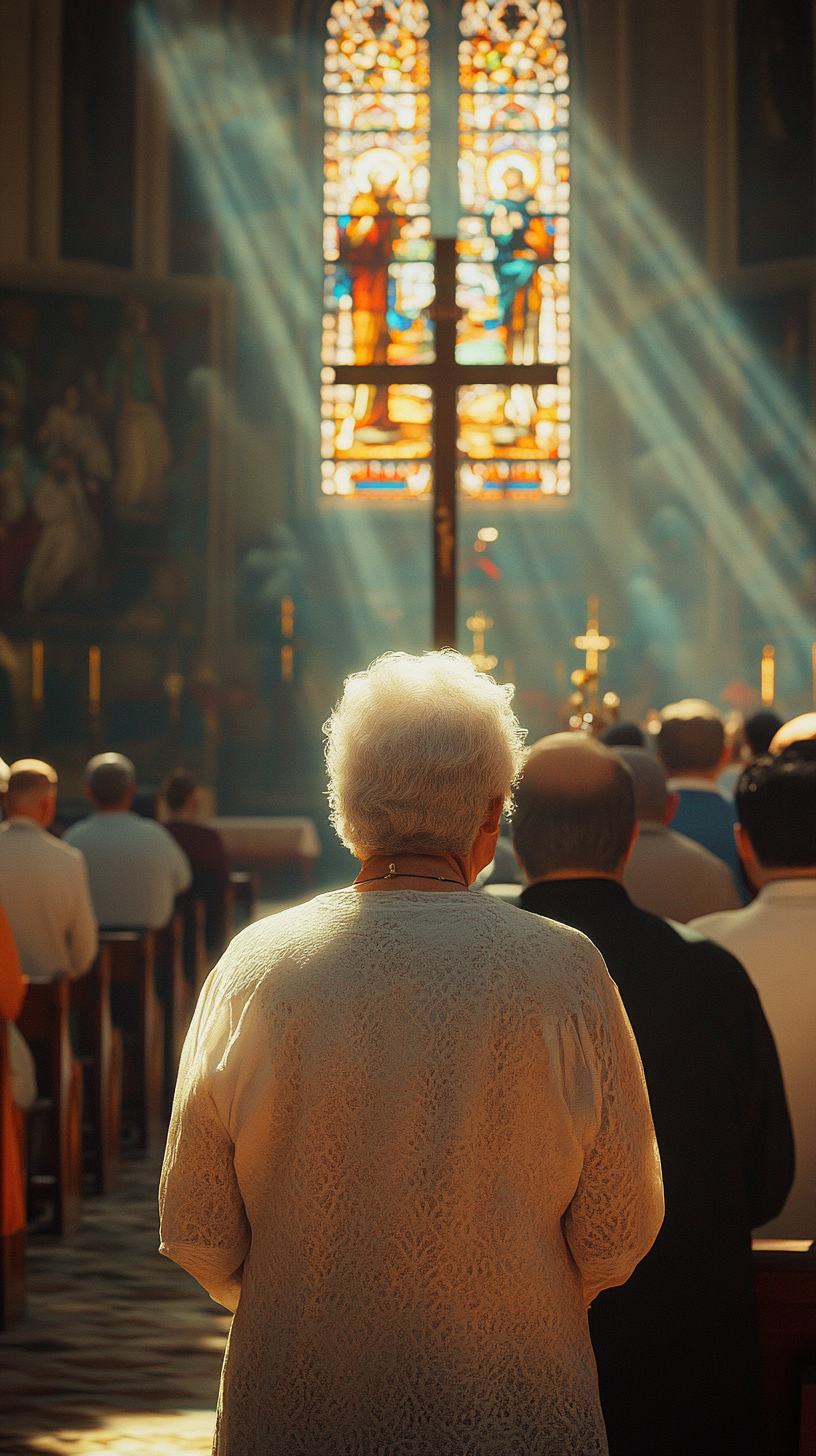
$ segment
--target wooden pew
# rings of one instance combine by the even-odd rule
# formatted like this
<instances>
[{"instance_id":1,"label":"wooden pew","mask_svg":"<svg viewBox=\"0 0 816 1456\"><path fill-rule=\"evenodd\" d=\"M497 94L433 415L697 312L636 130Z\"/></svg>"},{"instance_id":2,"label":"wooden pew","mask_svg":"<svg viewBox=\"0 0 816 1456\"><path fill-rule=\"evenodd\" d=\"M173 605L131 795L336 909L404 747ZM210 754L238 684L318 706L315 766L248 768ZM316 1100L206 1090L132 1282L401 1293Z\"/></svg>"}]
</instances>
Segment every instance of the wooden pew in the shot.
<instances>
[{"instance_id":1,"label":"wooden pew","mask_svg":"<svg viewBox=\"0 0 816 1456\"><path fill-rule=\"evenodd\" d=\"M157 1002L155 982L155 932L134 930L101 930L100 947L109 949L111 974L111 1002L113 1023L121 1030L123 1057L122 1095L122 1122L124 1135L138 1150L145 1150L160 1146L163 1133L163 1099L164 1031L162 1006Z\"/></svg>"},{"instance_id":2,"label":"wooden pew","mask_svg":"<svg viewBox=\"0 0 816 1456\"><path fill-rule=\"evenodd\" d=\"M71 983L71 999L77 1052L84 1074L84 1164L94 1181L96 1191L101 1194L109 1193L116 1187L119 1175L121 1120L123 1043L121 1030L113 1026L110 999L111 973L111 946L103 945L89 973Z\"/></svg>"},{"instance_id":3,"label":"wooden pew","mask_svg":"<svg viewBox=\"0 0 816 1456\"><path fill-rule=\"evenodd\" d=\"M63 973L58 980L45 984L30 984L17 1024L33 1053L36 1065L39 1097L29 1115L30 1138L28 1179L30 1200L37 1189L53 1189L53 1232L62 1235L75 1231L79 1226L81 1214L82 1154L82 1069L72 1054L69 1025L70 991L68 979Z\"/></svg>"},{"instance_id":4,"label":"wooden pew","mask_svg":"<svg viewBox=\"0 0 816 1456\"><path fill-rule=\"evenodd\" d=\"M188 987L190 1018L194 1009L202 986L214 962L208 953L206 943L206 906L203 899L184 896L182 910L184 921L184 972Z\"/></svg>"},{"instance_id":5,"label":"wooden pew","mask_svg":"<svg viewBox=\"0 0 816 1456\"><path fill-rule=\"evenodd\" d=\"M235 908L240 905L244 912L243 925L251 924L254 915L258 894L257 876L254 871L231 870L227 904L227 934L230 939L236 930L235 919Z\"/></svg>"},{"instance_id":6,"label":"wooden pew","mask_svg":"<svg viewBox=\"0 0 816 1456\"><path fill-rule=\"evenodd\" d=\"M816 1449L816 1394L813 1371L816 1364L816 1241L808 1248L758 1248L755 1240L753 1257L767 1412L769 1456L814 1456Z\"/></svg>"},{"instance_id":7,"label":"wooden pew","mask_svg":"<svg viewBox=\"0 0 816 1456\"><path fill-rule=\"evenodd\" d=\"M192 990L184 975L184 919L182 913L177 912L167 926L155 932L157 989L164 1007L164 1098L165 1111L168 1116L173 1097L181 1052L192 1012Z\"/></svg>"},{"instance_id":8,"label":"wooden pew","mask_svg":"<svg viewBox=\"0 0 816 1456\"><path fill-rule=\"evenodd\" d=\"M5 1236L0 1229L0 1330L5 1330L13 1323L23 1317L25 1310L25 1229L21 1228ZM16 1134L12 1129L11 1137L6 1137L7 1129L0 1114L0 1179L5 1179L5 1170L12 1160L20 1163L20 1149ZM7 1029L7 1023L0 1018L0 1087L7 1084L9 1075Z\"/></svg>"}]
</instances>

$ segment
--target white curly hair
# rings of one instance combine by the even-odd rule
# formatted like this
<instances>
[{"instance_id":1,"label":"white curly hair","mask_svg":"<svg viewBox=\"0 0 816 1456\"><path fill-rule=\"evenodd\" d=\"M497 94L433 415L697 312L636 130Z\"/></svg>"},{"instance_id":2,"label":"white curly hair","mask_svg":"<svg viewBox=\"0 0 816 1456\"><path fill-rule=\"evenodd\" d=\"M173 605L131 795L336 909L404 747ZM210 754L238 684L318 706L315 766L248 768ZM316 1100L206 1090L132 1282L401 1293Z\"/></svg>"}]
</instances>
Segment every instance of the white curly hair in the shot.
<instances>
[{"instance_id":1,"label":"white curly hair","mask_svg":"<svg viewBox=\"0 0 816 1456\"><path fill-rule=\"evenodd\" d=\"M469 659L449 649L417 656L390 652L346 680L342 697L324 728L332 821L342 842L362 858L376 852L442 851L462 855L469 852L492 801L500 796L509 810L512 788L523 767L525 733L510 706L513 690L476 671Z\"/></svg>"}]
</instances>

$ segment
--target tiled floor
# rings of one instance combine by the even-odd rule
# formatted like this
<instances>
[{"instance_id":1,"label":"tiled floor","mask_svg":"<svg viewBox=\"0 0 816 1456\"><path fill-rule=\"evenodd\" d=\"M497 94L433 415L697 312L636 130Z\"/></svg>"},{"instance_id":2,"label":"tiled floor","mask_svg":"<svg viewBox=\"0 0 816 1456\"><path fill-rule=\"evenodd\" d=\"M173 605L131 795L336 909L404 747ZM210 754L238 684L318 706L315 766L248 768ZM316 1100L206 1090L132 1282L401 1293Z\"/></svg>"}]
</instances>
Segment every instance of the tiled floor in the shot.
<instances>
[{"instance_id":1,"label":"tiled floor","mask_svg":"<svg viewBox=\"0 0 816 1456\"><path fill-rule=\"evenodd\" d=\"M0 1336L0 1453L84 1456L104 1452L114 1456L167 1456L186 1453L204 1456L210 1452L221 1361L230 1320L185 1273L158 1255L156 1199L159 1159L126 1162L118 1191L110 1197L85 1200L81 1232L62 1241L40 1237L28 1241L27 1319Z\"/></svg>"},{"instance_id":2,"label":"tiled floor","mask_svg":"<svg viewBox=\"0 0 816 1456\"><path fill-rule=\"evenodd\" d=\"M156 1195L161 1159L125 1162L118 1191L110 1197L85 1200L81 1232L62 1241L41 1236L29 1240L27 1263L28 1318L0 1336L0 1456L46 1453L57 1456L209 1456L222 1357L230 1320L185 1273L158 1255ZM256 905L256 920L313 897L311 891Z\"/></svg>"}]
</instances>

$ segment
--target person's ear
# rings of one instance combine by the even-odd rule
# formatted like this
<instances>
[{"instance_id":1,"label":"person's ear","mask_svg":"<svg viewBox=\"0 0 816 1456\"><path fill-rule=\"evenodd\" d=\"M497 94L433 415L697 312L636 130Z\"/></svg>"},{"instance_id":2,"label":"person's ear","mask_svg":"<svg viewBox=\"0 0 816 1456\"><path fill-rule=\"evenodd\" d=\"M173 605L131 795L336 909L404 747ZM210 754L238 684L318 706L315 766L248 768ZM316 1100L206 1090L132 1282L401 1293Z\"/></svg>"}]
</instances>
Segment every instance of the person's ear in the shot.
<instances>
[{"instance_id":1,"label":"person's ear","mask_svg":"<svg viewBox=\"0 0 816 1456\"><path fill-rule=\"evenodd\" d=\"M624 864L627 863L632 853L639 834L640 826L639 821L635 819L628 847L624 856Z\"/></svg>"},{"instance_id":2,"label":"person's ear","mask_svg":"<svg viewBox=\"0 0 816 1456\"><path fill-rule=\"evenodd\" d=\"M670 825L676 814L680 803L680 795L676 791L668 794L666 800L664 811L660 822L666 827Z\"/></svg>"},{"instance_id":3,"label":"person's ear","mask_svg":"<svg viewBox=\"0 0 816 1456\"><path fill-rule=\"evenodd\" d=\"M720 771L730 764L732 757L732 750L731 745L727 742L725 742L719 759L718 768Z\"/></svg>"},{"instance_id":4,"label":"person's ear","mask_svg":"<svg viewBox=\"0 0 816 1456\"><path fill-rule=\"evenodd\" d=\"M44 798L41 821L43 827L48 828L53 822L56 815L57 803L57 796L56 791L48 793Z\"/></svg>"},{"instance_id":5,"label":"person's ear","mask_svg":"<svg viewBox=\"0 0 816 1456\"><path fill-rule=\"evenodd\" d=\"M499 828L504 802L503 796L499 795L490 801L486 818L481 828L487 833L490 834L497 832Z\"/></svg>"},{"instance_id":6,"label":"person's ear","mask_svg":"<svg viewBox=\"0 0 816 1456\"><path fill-rule=\"evenodd\" d=\"M94 796L90 785L87 781L84 787L85 796L93 803L95 802Z\"/></svg>"},{"instance_id":7,"label":"person's ear","mask_svg":"<svg viewBox=\"0 0 816 1456\"><path fill-rule=\"evenodd\" d=\"M734 833L738 854L743 864L747 864L756 858L754 850L748 832L740 822L734 823Z\"/></svg>"}]
</instances>

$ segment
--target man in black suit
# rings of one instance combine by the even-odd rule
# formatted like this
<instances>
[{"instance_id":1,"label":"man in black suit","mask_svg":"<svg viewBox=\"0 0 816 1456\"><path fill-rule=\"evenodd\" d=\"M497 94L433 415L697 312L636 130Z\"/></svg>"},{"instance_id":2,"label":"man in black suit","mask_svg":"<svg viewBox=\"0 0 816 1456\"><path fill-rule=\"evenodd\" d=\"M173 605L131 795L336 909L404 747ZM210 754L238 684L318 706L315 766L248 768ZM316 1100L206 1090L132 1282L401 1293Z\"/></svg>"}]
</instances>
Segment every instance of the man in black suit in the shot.
<instances>
[{"instance_id":1,"label":"man in black suit","mask_svg":"<svg viewBox=\"0 0 816 1456\"><path fill-rule=\"evenodd\" d=\"M623 871L637 833L631 775L623 762L604 746L582 735L558 734L534 745L515 799L514 844L528 883L519 900L522 908L580 929L600 950L619 989L640 1048L663 1166L667 1215L656 1242L625 1286L603 1292L592 1304L590 1324L611 1456L759 1456L766 1451L751 1255L751 1229L774 1217L783 1206L793 1178L793 1140L777 1054L757 993L739 961L709 941L634 906L623 886Z\"/></svg>"}]
</instances>

